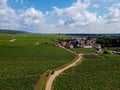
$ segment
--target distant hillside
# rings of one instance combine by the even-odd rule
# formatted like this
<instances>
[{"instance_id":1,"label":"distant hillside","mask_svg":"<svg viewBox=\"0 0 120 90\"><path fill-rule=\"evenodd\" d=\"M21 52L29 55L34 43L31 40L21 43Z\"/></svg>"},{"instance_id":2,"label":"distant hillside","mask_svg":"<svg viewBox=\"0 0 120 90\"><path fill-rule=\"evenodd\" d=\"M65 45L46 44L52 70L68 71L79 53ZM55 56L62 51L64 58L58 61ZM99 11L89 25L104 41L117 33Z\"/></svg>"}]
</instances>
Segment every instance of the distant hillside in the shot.
<instances>
[{"instance_id":1,"label":"distant hillside","mask_svg":"<svg viewBox=\"0 0 120 90\"><path fill-rule=\"evenodd\" d=\"M10 30L0 29L0 34L20 34L27 33L29 32L22 31Z\"/></svg>"}]
</instances>

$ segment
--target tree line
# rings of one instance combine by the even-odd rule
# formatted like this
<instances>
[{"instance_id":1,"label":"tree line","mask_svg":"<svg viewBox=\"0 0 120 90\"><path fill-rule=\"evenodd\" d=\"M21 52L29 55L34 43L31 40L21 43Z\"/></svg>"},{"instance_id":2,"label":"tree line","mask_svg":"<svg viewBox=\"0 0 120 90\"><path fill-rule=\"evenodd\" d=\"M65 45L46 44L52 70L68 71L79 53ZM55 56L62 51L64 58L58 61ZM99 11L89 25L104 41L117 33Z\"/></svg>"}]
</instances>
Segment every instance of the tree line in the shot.
<instances>
[{"instance_id":1,"label":"tree line","mask_svg":"<svg viewBox=\"0 0 120 90\"><path fill-rule=\"evenodd\" d=\"M103 48L108 47L120 47L120 37L100 37L98 38L97 39L97 43L101 44L101 45Z\"/></svg>"}]
</instances>

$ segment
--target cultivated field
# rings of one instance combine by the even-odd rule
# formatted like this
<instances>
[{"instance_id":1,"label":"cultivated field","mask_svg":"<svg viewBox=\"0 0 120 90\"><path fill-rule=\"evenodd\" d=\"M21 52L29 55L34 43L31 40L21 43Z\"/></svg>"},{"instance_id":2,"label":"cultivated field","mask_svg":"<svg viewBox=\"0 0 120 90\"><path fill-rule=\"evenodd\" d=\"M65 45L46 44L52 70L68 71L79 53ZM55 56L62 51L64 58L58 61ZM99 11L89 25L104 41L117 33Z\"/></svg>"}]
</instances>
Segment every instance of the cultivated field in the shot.
<instances>
[{"instance_id":1,"label":"cultivated field","mask_svg":"<svg viewBox=\"0 0 120 90\"><path fill-rule=\"evenodd\" d=\"M82 62L78 64L78 66L72 68L66 71L59 76L58 77L55 81L53 86L53 90L120 90L120 55L116 55L108 54L107 55L103 54L104 55L85 55L83 60Z\"/></svg>"},{"instance_id":2,"label":"cultivated field","mask_svg":"<svg viewBox=\"0 0 120 90\"><path fill-rule=\"evenodd\" d=\"M56 68L63 65L71 60L71 61L74 59L75 55L68 52L61 48L55 47L53 45L53 40L57 40L59 38L68 38L65 36L47 35L33 35L29 34L15 35L5 35L1 34L0 37L0 90L33 90L35 85L40 78L41 75L45 72L51 69L55 69Z\"/></svg>"},{"instance_id":3,"label":"cultivated field","mask_svg":"<svg viewBox=\"0 0 120 90\"><path fill-rule=\"evenodd\" d=\"M72 50L74 50L79 53L88 53L95 52L95 49L93 48L75 48Z\"/></svg>"}]
</instances>

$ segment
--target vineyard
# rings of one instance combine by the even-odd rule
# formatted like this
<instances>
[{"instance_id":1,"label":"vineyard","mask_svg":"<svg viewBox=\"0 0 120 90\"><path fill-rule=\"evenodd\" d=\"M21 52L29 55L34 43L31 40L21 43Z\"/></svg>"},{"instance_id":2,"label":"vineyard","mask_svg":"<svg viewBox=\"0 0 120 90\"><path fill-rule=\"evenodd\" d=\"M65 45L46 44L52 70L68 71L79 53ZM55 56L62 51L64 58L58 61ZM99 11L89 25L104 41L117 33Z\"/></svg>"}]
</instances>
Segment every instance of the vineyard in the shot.
<instances>
[{"instance_id":1,"label":"vineyard","mask_svg":"<svg viewBox=\"0 0 120 90\"><path fill-rule=\"evenodd\" d=\"M56 40L60 38L67 38L66 36L48 35L37 35L27 34L9 35L1 34L0 37L0 90L33 90L35 86L35 85L40 78L42 74L48 70L57 68L57 67L61 66L69 61L74 59L75 55L68 52L61 48L55 47L54 48L53 42L54 44L54 40ZM15 41L12 41L13 40ZM37 43L39 44L36 44Z\"/></svg>"},{"instance_id":2,"label":"vineyard","mask_svg":"<svg viewBox=\"0 0 120 90\"><path fill-rule=\"evenodd\" d=\"M53 86L53 90L120 90L120 55L104 54L100 54L102 55L84 55L83 61L77 65L77 66L70 69L66 71L59 76L58 77L55 81Z\"/></svg>"}]
</instances>

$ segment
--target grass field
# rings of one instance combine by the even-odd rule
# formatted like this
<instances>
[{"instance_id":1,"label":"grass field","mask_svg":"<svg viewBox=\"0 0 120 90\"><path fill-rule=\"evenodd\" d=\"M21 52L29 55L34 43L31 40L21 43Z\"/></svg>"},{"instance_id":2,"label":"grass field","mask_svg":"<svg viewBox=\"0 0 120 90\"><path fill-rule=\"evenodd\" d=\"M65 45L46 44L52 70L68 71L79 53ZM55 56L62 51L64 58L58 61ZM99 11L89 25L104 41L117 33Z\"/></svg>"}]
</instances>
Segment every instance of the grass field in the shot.
<instances>
[{"instance_id":1,"label":"grass field","mask_svg":"<svg viewBox=\"0 0 120 90\"><path fill-rule=\"evenodd\" d=\"M30 35L25 34L21 35L7 35L1 34L0 37L0 90L33 90L35 85L40 78L41 75L48 70L57 68L58 67L64 64L69 62L71 59L71 61L74 59L75 55L68 52L61 48L55 47L53 45L53 40L57 40L59 38L67 38L66 36L48 35L36 35L28 34ZM48 44L42 44L35 46L33 45L37 42L44 43L44 42L48 42ZM14 39L15 37L16 41L12 42L9 41L12 39Z\"/></svg>"},{"instance_id":2,"label":"grass field","mask_svg":"<svg viewBox=\"0 0 120 90\"><path fill-rule=\"evenodd\" d=\"M86 53L95 52L95 49L93 48L75 48L72 50L74 50L79 53Z\"/></svg>"},{"instance_id":3,"label":"grass field","mask_svg":"<svg viewBox=\"0 0 120 90\"><path fill-rule=\"evenodd\" d=\"M105 54L101 55L85 55L83 60L82 62L78 64L79 65L68 70L63 73L55 80L53 88L55 90L120 90L120 55L114 55L110 54L106 55Z\"/></svg>"}]
</instances>

